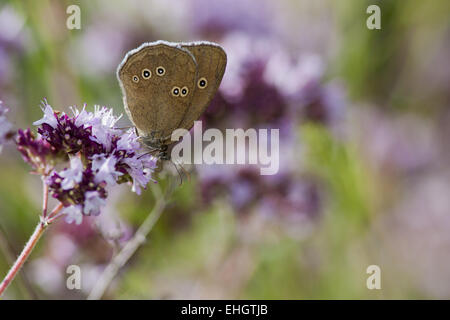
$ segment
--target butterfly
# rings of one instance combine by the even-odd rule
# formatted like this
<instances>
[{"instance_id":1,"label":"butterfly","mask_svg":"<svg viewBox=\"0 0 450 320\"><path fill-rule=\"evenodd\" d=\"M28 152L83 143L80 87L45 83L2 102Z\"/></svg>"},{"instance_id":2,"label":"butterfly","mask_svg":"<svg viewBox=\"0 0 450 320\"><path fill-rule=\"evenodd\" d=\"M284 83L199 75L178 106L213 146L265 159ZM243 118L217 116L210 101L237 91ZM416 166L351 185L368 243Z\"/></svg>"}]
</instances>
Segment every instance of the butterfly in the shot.
<instances>
[{"instance_id":1,"label":"butterfly","mask_svg":"<svg viewBox=\"0 0 450 320\"><path fill-rule=\"evenodd\" d=\"M136 49L129 51L117 69L117 76L122 92L125 111L135 127L142 143L148 147L151 152L157 152L159 160L169 160L168 147L172 144L171 135L174 130L181 128L188 130L192 128L194 121L198 120L210 103L218 89L224 74L227 62L227 57L225 51L220 45L210 42L173 43L164 41L156 41L156 42L144 43Z\"/></svg>"}]
</instances>

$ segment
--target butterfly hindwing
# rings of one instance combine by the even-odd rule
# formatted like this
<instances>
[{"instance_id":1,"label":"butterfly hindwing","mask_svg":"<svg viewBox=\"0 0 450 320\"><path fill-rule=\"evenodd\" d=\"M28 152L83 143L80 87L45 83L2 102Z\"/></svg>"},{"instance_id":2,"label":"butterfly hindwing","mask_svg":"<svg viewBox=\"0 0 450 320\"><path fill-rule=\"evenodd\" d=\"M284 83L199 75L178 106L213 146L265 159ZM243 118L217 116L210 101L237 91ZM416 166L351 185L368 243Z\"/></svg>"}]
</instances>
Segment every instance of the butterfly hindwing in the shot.
<instances>
[{"instance_id":1,"label":"butterfly hindwing","mask_svg":"<svg viewBox=\"0 0 450 320\"><path fill-rule=\"evenodd\" d=\"M225 51L219 45L208 42L196 42L183 44L182 47L190 51L196 60L198 73L191 105L184 116L179 126L181 128L189 129L192 128L194 121L198 120L210 103L218 89L225 71L227 61L227 57Z\"/></svg>"}]
</instances>

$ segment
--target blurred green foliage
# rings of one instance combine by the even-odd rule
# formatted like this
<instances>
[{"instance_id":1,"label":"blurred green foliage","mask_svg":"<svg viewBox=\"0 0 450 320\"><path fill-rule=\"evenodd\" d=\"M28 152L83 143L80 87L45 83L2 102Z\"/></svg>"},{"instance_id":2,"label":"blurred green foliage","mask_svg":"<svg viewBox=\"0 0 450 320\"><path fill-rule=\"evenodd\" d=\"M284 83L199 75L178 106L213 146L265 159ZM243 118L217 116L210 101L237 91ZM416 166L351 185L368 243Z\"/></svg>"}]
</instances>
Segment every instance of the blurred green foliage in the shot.
<instances>
[{"instance_id":1,"label":"blurred green foliage","mask_svg":"<svg viewBox=\"0 0 450 320\"><path fill-rule=\"evenodd\" d=\"M449 21L450 3L444 0L432 1L404 0L373 1L369 0L359 1L348 0L339 2L336 6L340 19L340 31L343 37L336 67L345 78L352 96L359 100L376 102L379 106L393 110L404 109L413 109L420 112L428 112L442 109L442 103L446 101L441 92L432 90L432 94L423 96L424 90L419 71L422 64L433 65L429 59L433 59L433 52L445 46L444 34L448 31ZM361 26L365 26L368 14L362 14L371 3L379 6L381 10L381 30L370 30ZM434 90L440 90L437 86Z\"/></svg>"}]
</instances>

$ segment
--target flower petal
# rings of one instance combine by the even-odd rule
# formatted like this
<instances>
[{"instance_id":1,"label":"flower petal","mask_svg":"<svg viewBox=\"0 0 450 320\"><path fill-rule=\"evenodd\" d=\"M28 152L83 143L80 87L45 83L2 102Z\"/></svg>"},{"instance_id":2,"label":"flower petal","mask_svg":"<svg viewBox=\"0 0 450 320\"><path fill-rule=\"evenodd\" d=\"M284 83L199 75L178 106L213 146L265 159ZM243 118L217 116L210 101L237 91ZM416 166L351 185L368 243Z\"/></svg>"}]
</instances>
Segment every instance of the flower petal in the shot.
<instances>
[{"instance_id":1,"label":"flower petal","mask_svg":"<svg viewBox=\"0 0 450 320\"><path fill-rule=\"evenodd\" d=\"M56 128L58 123L57 118L51 106L45 101L44 100L42 108L41 106L41 108L44 113L44 117L32 123L37 126L42 124L45 123L51 126L52 128Z\"/></svg>"}]
</instances>

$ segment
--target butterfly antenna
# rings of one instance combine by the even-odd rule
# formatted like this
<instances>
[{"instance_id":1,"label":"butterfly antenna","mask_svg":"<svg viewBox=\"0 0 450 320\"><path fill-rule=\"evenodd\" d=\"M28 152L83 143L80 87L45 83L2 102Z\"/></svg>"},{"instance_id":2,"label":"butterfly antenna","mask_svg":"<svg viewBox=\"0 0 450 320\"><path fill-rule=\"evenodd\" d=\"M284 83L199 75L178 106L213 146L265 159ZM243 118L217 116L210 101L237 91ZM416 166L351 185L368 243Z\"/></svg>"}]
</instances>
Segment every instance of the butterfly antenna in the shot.
<instances>
[{"instance_id":1,"label":"butterfly antenna","mask_svg":"<svg viewBox=\"0 0 450 320\"><path fill-rule=\"evenodd\" d=\"M174 161L170 161L174 166L179 175L180 179L180 186L183 182L183 180L182 175L179 170L175 162Z\"/></svg>"}]
</instances>

